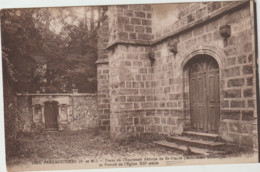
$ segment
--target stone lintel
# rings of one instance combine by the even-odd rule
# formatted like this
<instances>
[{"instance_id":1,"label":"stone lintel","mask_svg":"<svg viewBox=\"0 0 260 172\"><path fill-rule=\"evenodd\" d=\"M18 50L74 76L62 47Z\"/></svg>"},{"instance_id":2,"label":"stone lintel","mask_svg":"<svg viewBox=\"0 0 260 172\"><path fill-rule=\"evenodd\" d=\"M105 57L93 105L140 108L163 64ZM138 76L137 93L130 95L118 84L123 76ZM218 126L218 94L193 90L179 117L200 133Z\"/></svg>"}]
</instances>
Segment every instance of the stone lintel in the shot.
<instances>
[{"instance_id":1,"label":"stone lintel","mask_svg":"<svg viewBox=\"0 0 260 172\"><path fill-rule=\"evenodd\" d=\"M108 50L118 45L126 45L141 46L149 46L151 45L151 41L135 40L131 41L133 40L125 40L127 41L117 40L119 41L115 41L109 44L105 49Z\"/></svg>"},{"instance_id":2,"label":"stone lintel","mask_svg":"<svg viewBox=\"0 0 260 172\"><path fill-rule=\"evenodd\" d=\"M107 58L105 59L99 59L94 63L99 64L108 64L109 62Z\"/></svg>"},{"instance_id":3,"label":"stone lintel","mask_svg":"<svg viewBox=\"0 0 260 172\"><path fill-rule=\"evenodd\" d=\"M34 93L16 93L16 96L97 96L97 94L83 93L73 93L75 94L71 93L38 93L40 94Z\"/></svg>"}]
</instances>

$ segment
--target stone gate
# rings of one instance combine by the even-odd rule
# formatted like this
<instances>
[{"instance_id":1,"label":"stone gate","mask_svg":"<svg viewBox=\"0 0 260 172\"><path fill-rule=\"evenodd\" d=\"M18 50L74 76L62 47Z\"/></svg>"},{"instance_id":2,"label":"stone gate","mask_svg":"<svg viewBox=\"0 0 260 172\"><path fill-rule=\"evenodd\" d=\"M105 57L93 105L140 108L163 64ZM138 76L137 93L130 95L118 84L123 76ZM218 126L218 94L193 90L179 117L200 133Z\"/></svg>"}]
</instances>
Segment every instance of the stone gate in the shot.
<instances>
[{"instance_id":1,"label":"stone gate","mask_svg":"<svg viewBox=\"0 0 260 172\"><path fill-rule=\"evenodd\" d=\"M95 94L81 93L30 93L25 94L17 94L17 104L18 110L20 115L17 121L18 126L16 126L18 131L25 132L39 132L48 130L53 131L70 131L83 130L91 128L95 128L98 126L98 122L97 97Z\"/></svg>"}]
</instances>

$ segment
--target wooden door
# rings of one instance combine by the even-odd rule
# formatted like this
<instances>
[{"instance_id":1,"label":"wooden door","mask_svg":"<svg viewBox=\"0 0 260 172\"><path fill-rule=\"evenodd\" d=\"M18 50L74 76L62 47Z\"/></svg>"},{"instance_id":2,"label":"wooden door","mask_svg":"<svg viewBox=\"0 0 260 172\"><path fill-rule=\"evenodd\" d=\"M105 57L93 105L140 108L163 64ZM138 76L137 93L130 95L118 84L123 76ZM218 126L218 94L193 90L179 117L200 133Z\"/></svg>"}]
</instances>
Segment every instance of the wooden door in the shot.
<instances>
[{"instance_id":1,"label":"wooden door","mask_svg":"<svg viewBox=\"0 0 260 172\"><path fill-rule=\"evenodd\" d=\"M191 128L197 131L213 133L217 133L218 129L219 121L219 72L217 62L213 58L207 57L200 57L202 58L197 58L191 66L190 71L190 76L189 80L190 86L189 85L190 91L190 101L191 123Z\"/></svg>"},{"instance_id":2,"label":"wooden door","mask_svg":"<svg viewBox=\"0 0 260 172\"><path fill-rule=\"evenodd\" d=\"M46 102L45 105L45 129L48 130L57 130L58 128L57 118L58 114L58 107L57 102Z\"/></svg>"}]
</instances>

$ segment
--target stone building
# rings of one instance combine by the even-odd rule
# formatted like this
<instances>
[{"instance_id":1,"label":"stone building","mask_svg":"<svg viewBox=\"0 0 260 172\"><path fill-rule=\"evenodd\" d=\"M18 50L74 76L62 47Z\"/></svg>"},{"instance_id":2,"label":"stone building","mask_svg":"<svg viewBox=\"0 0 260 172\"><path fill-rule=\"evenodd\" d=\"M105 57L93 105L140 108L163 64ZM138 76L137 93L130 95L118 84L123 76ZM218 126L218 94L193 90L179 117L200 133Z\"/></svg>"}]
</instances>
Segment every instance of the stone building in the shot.
<instances>
[{"instance_id":1,"label":"stone building","mask_svg":"<svg viewBox=\"0 0 260 172\"><path fill-rule=\"evenodd\" d=\"M112 139L118 140L141 136L147 134L181 135L186 131L217 134L222 140L244 146L257 148L257 84L255 34L255 11L253 1L247 0L243 1L190 3L177 5L175 10L169 10L165 7L164 15L161 19L156 16L159 9L159 5L121 5L108 7L108 17L99 30L99 48L97 65L98 75L98 112L100 123L100 130L109 133Z\"/></svg>"},{"instance_id":2,"label":"stone building","mask_svg":"<svg viewBox=\"0 0 260 172\"><path fill-rule=\"evenodd\" d=\"M17 123L16 130L22 132L31 132L54 131L69 131L82 130L91 128L95 128L98 126L97 113L97 97L95 94L79 93L28 93L26 94L17 94L17 104L19 115L16 123Z\"/></svg>"}]
</instances>

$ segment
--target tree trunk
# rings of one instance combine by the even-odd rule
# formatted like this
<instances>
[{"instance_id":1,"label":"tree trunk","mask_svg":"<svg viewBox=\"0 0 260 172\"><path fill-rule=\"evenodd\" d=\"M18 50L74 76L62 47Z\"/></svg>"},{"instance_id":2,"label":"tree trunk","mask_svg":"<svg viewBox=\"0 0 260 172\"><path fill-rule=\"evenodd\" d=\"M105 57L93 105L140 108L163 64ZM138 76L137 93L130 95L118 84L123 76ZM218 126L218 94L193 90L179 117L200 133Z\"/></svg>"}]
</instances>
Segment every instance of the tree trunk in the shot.
<instances>
[{"instance_id":1,"label":"tree trunk","mask_svg":"<svg viewBox=\"0 0 260 172\"><path fill-rule=\"evenodd\" d=\"M95 25L94 20L94 7L91 7L91 30L95 29L94 28L94 23Z\"/></svg>"}]
</instances>

